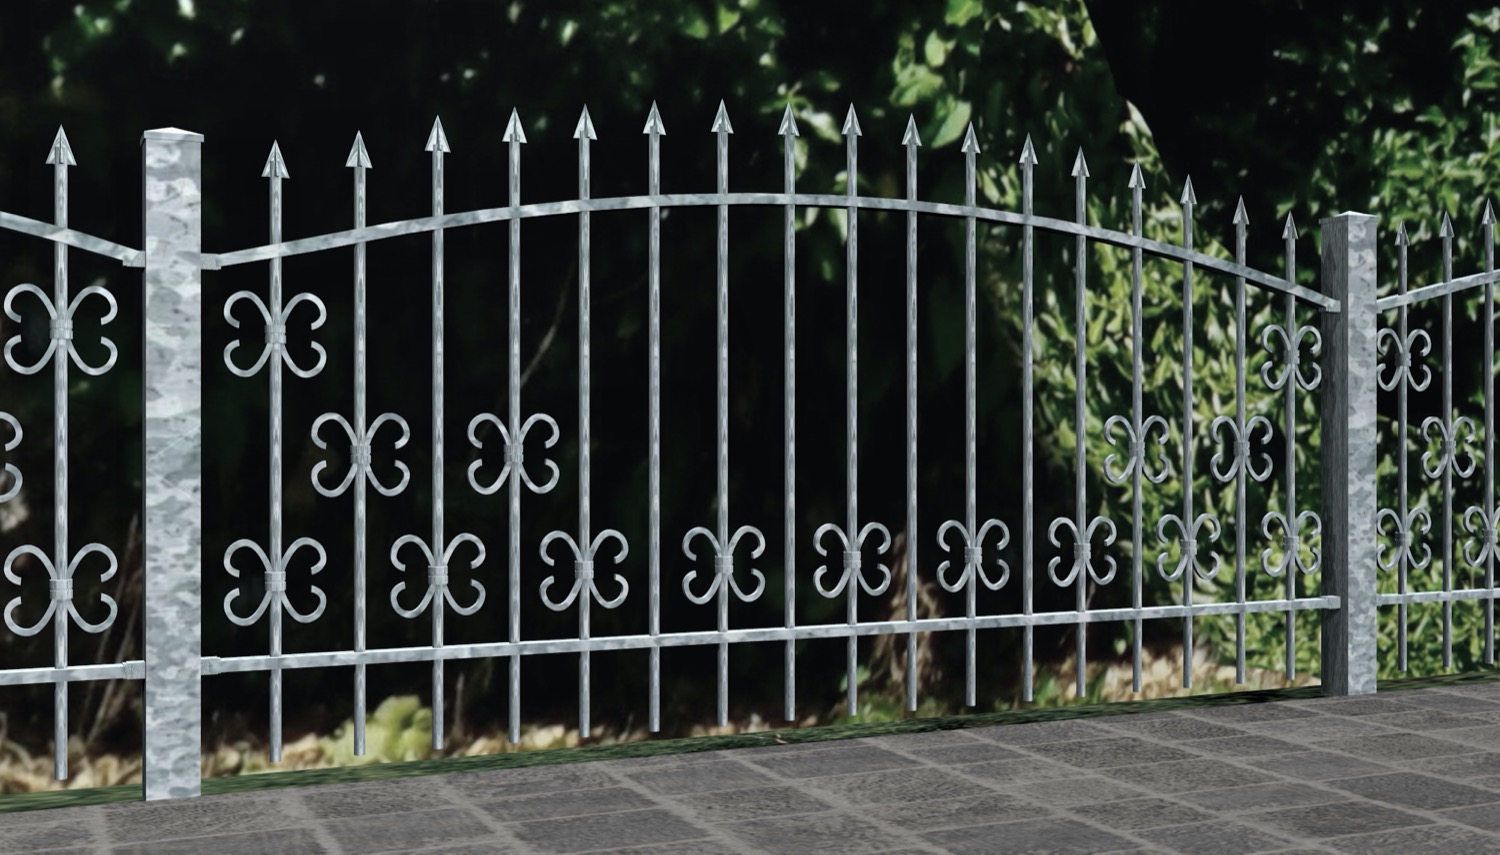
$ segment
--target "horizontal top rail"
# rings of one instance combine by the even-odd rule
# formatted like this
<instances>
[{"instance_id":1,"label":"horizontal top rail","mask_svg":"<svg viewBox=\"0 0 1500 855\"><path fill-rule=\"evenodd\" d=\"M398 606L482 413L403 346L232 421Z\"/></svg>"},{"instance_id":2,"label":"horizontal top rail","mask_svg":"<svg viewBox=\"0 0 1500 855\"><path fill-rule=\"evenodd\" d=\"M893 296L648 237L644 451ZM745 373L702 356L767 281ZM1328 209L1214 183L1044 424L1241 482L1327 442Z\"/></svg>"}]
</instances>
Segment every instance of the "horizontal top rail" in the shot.
<instances>
[{"instance_id":1,"label":"horizontal top rail","mask_svg":"<svg viewBox=\"0 0 1500 855\"><path fill-rule=\"evenodd\" d=\"M204 253L203 269L214 269L337 248L377 240L484 223L587 212L720 205L748 205L853 208L924 213L956 217L970 217L1010 225L1030 225L1058 233L1078 235L1124 248L1139 248L1151 254L1238 277L1272 292L1290 295L1332 313L1340 312L1339 302L1316 291L1237 263L1173 245L1121 232L1053 218L965 205L891 198L829 194L743 193L664 194L558 201L414 218L214 255Z\"/></svg>"},{"instance_id":2,"label":"horizontal top rail","mask_svg":"<svg viewBox=\"0 0 1500 855\"><path fill-rule=\"evenodd\" d=\"M1464 291L1490 283L1500 281L1500 270L1484 273L1479 273L1411 290L1403 294L1393 294L1376 301L1377 311L1385 311Z\"/></svg>"},{"instance_id":3,"label":"horizontal top rail","mask_svg":"<svg viewBox=\"0 0 1500 855\"><path fill-rule=\"evenodd\" d=\"M32 235L121 261L127 267L144 267L144 255L141 251L78 231L31 218L0 211L0 229Z\"/></svg>"}]
</instances>

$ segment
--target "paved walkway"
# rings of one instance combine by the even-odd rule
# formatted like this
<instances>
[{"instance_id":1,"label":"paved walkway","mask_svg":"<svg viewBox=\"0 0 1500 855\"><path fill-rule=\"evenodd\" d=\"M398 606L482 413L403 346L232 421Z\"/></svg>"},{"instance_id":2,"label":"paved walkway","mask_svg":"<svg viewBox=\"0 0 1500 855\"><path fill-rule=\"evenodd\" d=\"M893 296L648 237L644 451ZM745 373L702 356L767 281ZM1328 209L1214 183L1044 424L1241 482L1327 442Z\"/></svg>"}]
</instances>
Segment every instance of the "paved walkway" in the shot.
<instances>
[{"instance_id":1,"label":"paved walkway","mask_svg":"<svg viewBox=\"0 0 1500 855\"><path fill-rule=\"evenodd\" d=\"M47 852L53 855L200 855L410 852L457 854L611 852L665 855L877 853L1259 853L1500 853L1500 682L1437 689L1417 689L1351 699L1322 698L889 736L209 796L170 802L141 802L0 814L0 852Z\"/></svg>"}]
</instances>

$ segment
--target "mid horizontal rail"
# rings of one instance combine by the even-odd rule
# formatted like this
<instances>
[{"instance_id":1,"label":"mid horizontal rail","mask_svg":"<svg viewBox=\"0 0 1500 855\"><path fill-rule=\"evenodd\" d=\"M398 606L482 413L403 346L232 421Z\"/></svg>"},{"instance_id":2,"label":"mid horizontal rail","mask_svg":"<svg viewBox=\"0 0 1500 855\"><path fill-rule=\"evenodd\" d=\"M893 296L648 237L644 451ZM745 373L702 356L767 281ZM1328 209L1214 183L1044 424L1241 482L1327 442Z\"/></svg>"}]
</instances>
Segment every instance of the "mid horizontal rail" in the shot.
<instances>
[{"instance_id":1,"label":"mid horizontal rail","mask_svg":"<svg viewBox=\"0 0 1500 855\"><path fill-rule=\"evenodd\" d=\"M1483 273L1478 273L1444 282L1430 285L1408 291L1404 294L1395 294L1376 300L1377 311L1385 311L1460 292L1494 282L1500 281L1500 270Z\"/></svg>"},{"instance_id":2,"label":"mid horizontal rail","mask_svg":"<svg viewBox=\"0 0 1500 855\"><path fill-rule=\"evenodd\" d=\"M0 229L13 231L38 237L118 260L126 267L143 267L144 255L141 251L71 229L60 227L55 224L0 211Z\"/></svg>"},{"instance_id":3,"label":"mid horizontal rail","mask_svg":"<svg viewBox=\"0 0 1500 855\"><path fill-rule=\"evenodd\" d=\"M664 194L547 202L409 219L220 254L203 254L203 269L213 269L343 247L376 240L486 223L588 212L722 205L785 206L788 202L799 207L854 208L968 217L1014 226L1030 225L1053 232L1077 235L1128 249L1139 248L1148 253L1237 277L1268 290L1292 296L1330 312L1339 312L1339 302L1318 292L1246 266L1178 246L1125 233L1063 220L965 205L890 198L826 194L730 193L726 194Z\"/></svg>"},{"instance_id":4,"label":"mid horizontal rail","mask_svg":"<svg viewBox=\"0 0 1500 855\"><path fill-rule=\"evenodd\" d=\"M1065 625L1134 619L1180 618L1190 613L1196 616L1340 608L1338 596L1321 596L1304 599L1148 607L1137 610L1126 608L1081 612L1061 612L983 616L972 619L961 617L861 623L741 629L724 632L708 631L645 635L464 644L435 648L431 646L355 651L316 652L278 656L260 655L228 658L203 656L203 675L291 668L331 667L361 664L380 664L501 657L517 654L526 655L693 646L727 643L763 642L903 633L960 630L972 626L978 629L998 629L1024 626Z\"/></svg>"}]
</instances>

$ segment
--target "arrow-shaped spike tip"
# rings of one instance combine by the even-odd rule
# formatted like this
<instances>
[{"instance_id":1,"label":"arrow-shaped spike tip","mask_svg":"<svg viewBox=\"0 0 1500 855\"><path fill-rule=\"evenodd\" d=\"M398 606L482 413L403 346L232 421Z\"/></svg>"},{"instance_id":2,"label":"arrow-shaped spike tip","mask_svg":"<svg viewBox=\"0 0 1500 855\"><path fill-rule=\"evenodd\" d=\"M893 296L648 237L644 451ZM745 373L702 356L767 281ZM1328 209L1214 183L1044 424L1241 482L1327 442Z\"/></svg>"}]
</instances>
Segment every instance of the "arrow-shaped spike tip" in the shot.
<instances>
[{"instance_id":1,"label":"arrow-shaped spike tip","mask_svg":"<svg viewBox=\"0 0 1500 855\"><path fill-rule=\"evenodd\" d=\"M1484 213L1481 221L1482 225L1492 225L1497 221L1491 206L1490 200L1487 199Z\"/></svg>"},{"instance_id":2,"label":"arrow-shaped spike tip","mask_svg":"<svg viewBox=\"0 0 1500 855\"><path fill-rule=\"evenodd\" d=\"M722 98L712 127L710 132L715 132L734 133L728 116L724 101L723 102Z\"/></svg>"},{"instance_id":3,"label":"arrow-shaped spike tip","mask_svg":"<svg viewBox=\"0 0 1500 855\"><path fill-rule=\"evenodd\" d=\"M1028 134L1025 139L1019 163L1029 165L1034 165L1038 162L1036 156L1030 135Z\"/></svg>"},{"instance_id":4,"label":"arrow-shaped spike tip","mask_svg":"<svg viewBox=\"0 0 1500 855\"><path fill-rule=\"evenodd\" d=\"M597 139L586 105L585 105L582 112L574 133L572 137L576 139L585 138L592 141Z\"/></svg>"},{"instance_id":5,"label":"arrow-shaped spike tip","mask_svg":"<svg viewBox=\"0 0 1500 855\"><path fill-rule=\"evenodd\" d=\"M61 124L45 160L45 164L55 164L59 162L59 151L61 154L61 163L66 166L77 166L64 130Z\"/></svg>"},{"instance_id":6,"label":"arrow-shaped spike tip","mask_svg":"<svg viewBox=\"0 0 1500 855\"><path fill-rule=\"evenodd\" d=\"M1189 175L1186 180L1182 196L1180 200L1180 204L1197 204L1197 199L1191 182L1191 178Z\"/></svg>"},{"instance_id":7,"label":"arrow-shaped spike tip","mask_svg":"<svg viewBox=\"0 0 1500 855\"><path fill-rule=\"evenodd\" d=\"M513 141L524 144L528 142L520 123L517 110L513 108L511 116L508 121L505 131L502 137L502 141L508 143Z\"/></svg>"},{"instance_id":8,"label":"arrow-shaped spike tip","mask_svg":"<svg viewBox=\"0 0 1500 855\"><path fill-rule=\"evenodd\" d=\"M1127 186L1131 189L1135 190L1144 188L1144 181L1142 172L1138 162L1133 165L1132 172Z\"/></svg>"},{"instance_id":9,"label":"arrow-shaped spike tip","mask_svg":"<svg viewBox=\"0 0 1500 855\"><path fill-rule=\"evenodd\" d=\"M787 104L778 134L781 135L799 136L797 125L792 111L790 103Z\"/></svg>"},{"instance_id":10,"label":"arrow-shaped spike tip","mask_svg":"<svg viewBox=\"0 0 1500 855\"><path fill-rule=\"evenodd\" d=\"M964 154L977 154L980 150L972 123L970 121L961 150Z\"/></svg>"},{"instance_id":11,"label":"arrow-shaped spike tip","mask_svg":"<svg viewBox=\"0 0 1500 855\"><path fill-rule=\"evenodd\" d=\"M665 135L664 125L661 118L655 101L653 100L652 104L643 133L650 134Z\"/></svg>"},{"instance_id":12,"label":"arrow-shaped spike tip","mask_svg":"<svg viewBox=\"0 0 1500 855\"><path fill-rule=\"evenodd\" d=\"M273 145L263 170L261 177L280 178L290 178L277 142L273 141Z\"/></svg>"},{"instance_id":13,"label":"arrow-shaped spike tip","mask_svg":"<svg viewBox=\"0 0 1500 855\"><path fill-rule=\"evenodd\" d=\"M1083 151L1080 146L1077 154L1071 175L1076 178L1080 177L1085 178L1090 177Z\"/></svg>"},{"instance_id":14,"label":"arrow-shaped spike tip","mask_svg":"<svg viewBox=\"0 0 1500 855\"><path fill-rule=\"evenodd\" d=\"M917 128L915 124L914 115L911 115L904 135L901 144L907 146L920 146L921 144Z\"/></svg>"},{"instance_id":15,"label":"arrow-shaped spike tip","mask_svg":"<svg viewBox=\"0 0 1500 855\"><path fill-rule=\"evenodd\" d=\"M1443 218L1439 235L1444 238L1452 238L1455 234L1446 210L1443 215Z\"/></svg>"},{"instance_id":16,"label":"arrow-shaped spike tip","mask_svg":"<svg viewBox=\"0 0 1500 855\"><path fill-rule=\"evenodd\" d=\"M851 103L841 133L846 136L851 135L851 128L853 136L858 136L862 135L853 104Z\"/></svg>"},{"instance_id":17,"label":"arrow-shaped spike tip","mask_svg":"<svg viewBox=\"0 0 1500 855\"><path fill-rule=\"evenodd\" d=\"M373 167L362 139L362 134L357 131L355 139L346 163L346 167L350 167L363 168L367 169Z\"/></svg>"},{"instance_id":18,"label":"arrow-shaped spike tip","mask_svg":"<svg viewBox=\"0 0 1500 855\"><path fill-rule=\"evenodd\" d=\"M1294 220L1290 211L1287 216L1282 236L1283 240L1291 239L1295 240L1298 236Z\"/></svg>"},{"instance_id":19,"label":"arrow-shaped spike tip","mask_svg":"<svg viewBox=\"0 0 1500 855\"><path fill-rule=\"evenodd\" d=\"M1248 217L1243 200L1242 196L1239 198L1232 222L1236 225L1248 225Z\"/></svg>"},{"instance_id":20,"label":"arrow-shaped spike tip","mask_svg":"<svg viewBox=\"0 0 1500 855\"><path fill-rule=\"evenodd\" d=\"M451 151L443 128L441 124L440 118L435 118L435 122L425 145L424 150L431 152L449 153Z\"/></svg>"},{"instance_id":21,"label":"arrow-shaped spike tip","mask_svg":"<svg viewBox=\"0 0 1500 855\"><path fill-rule=\"evenodd\" d=\"M1396 246L1409 246L1409 239L1404 225L1404 221L1399 221L1396 233Z\"/></svg>"}]
</instances>

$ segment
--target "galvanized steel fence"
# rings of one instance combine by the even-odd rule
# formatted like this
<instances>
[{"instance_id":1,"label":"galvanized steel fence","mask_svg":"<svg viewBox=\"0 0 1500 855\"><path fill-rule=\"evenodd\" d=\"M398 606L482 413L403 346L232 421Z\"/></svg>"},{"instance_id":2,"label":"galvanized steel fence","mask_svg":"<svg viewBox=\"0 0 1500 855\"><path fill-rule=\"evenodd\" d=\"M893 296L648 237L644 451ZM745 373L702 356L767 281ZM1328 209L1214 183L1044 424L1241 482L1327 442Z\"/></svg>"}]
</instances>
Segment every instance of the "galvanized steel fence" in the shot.
<instances>
[{"instance_id":1,"label":"galvanized steel fence","mask_svg":"<svg viewBox=\"0 0 1500 855\"><path fill-rule=\"evenodd\" d=\"M793 139L799 132L790 105L783 118L784 186L782 192L730 193L727 188L729 119L722 101L711 129L717 140L717 193L663 194L660 187L662 120L654 104L648 116L649 194L597 199L590 197L590 144L597 136L586 108L577 123L578 197L564 202L520 203L521 122L514 110L504 134L509 156L509 205L467 213L445 214L443 162L450 148L440 120L431 129L432 215L366 226L367 150L359 133L345 165L354 169L355 228L311 238L283 241L281 182L290 176L276 143L260 175L270 180L270 243L219 255L201 249L201 135L171 128L144 133L145 234L141 251L77 232L67 226L67 168L76 162L60 128L46 162L55 165L55 223L0 212L0 226L54 243L54 294L25 283L7 292L4 311L16 322L15 296L33 293L51 318L51 343L36 364L22 365L11 355L21 336L6 341L6 364L27 375L54 363L55 535L52 553L30 544L8 549L3 574L16 585L28 555L50 578L51 604L33 626L16 623L17 596L3 610L7 628L23 636L54 628L54 666L0 671L0 685L51 684L55 687L55 775L67 777L67 686L75 681L145 679L145 797L190 797L200 792L201 676L233 672L271 672L270 759L280 759L283 669L353 665L355 754L364 754L367 665L403 662L432 663L433 748L443 747L445 660L509 657L509 738L519 742L521 656L548 653L579 654L579 732L589 731L591 651L649 649L650 731L660 729L660 652L664 646L717 645L718 722L727 721L728 648L737 642L782 641L785 646L785 716L794 721L797 639L846 638L849 713L857 712L857 638L907 633L907 707L916 710L916 634L965 630L967 704L975 704L976 630L1017 627L1023 629L1023 697L1032 700L1034 628L1076 624L1077 692L1084 694L1085 629L1096 621L1134 621L1134 687L1140 690L1142 621L1184 619L1184 687L1190 687L1194 619L1215 614L1236 616L1238 680L1244 682L1246 615L1285 613L1288 675L1294 673L1294 613L1317 609L1323 618L1322 683L1329 694L1375 691L1377 607L1397 604L1404 669L1408 603L1443 602L1445 665L1451 665L1451 604L1459 599L1485 601L1485 662L1492 665L1496 513L1493 494L1492 383L1485 385L1485 505L1466 509L1466 560L1485 569L1485 588L1453 589L1451 477L1473 473L1456 463L1459 431L1475 432L1469 418L1452 418L1452 295L1484 286L1486 319L1493 317L1493 214L1485 207L1485 272L1454 280L1451 270L1452 225L1443 218L1443 282L1407 291L1405 226L1396 227L1401 274L1396 295L1376 299L1376 218L1350 212L1322 220L1322 292L1295 285L1297 230L1287 215L1283 277L1246 266L1244 202L1236 207L1233 262L1193 250L1193 183L1184 184L1181 246L1143 237L1141 167L1131 172L1132 226L1128 233L1086 224L1088 170L1081 149L1074 163L1075 219L1038 216L1031 211L1036 153L1028 136L1019 158L1024 200L1019 214L975 205L977 138L971 125L962 143L967 188L963 205L917 199L915 120L906 125L906 198L861 197L857 191L859 122L851 105L844 126L848 181L845 195L796 193ZM891 584L889 528L858 516L856 404L858 213L868 209L906 212L906 531L917 533L917 217L922 214L964 218L965 230L965 515L936 528L936 545L947 552L956 533L962 556L936 568L943 589L967 595L965 616L917 619L917 571L906 574L907 620L859 621L856 593L883 594ZM116 350L101 366L85 365L72 345L72 321L84 298L98 294L111 321L117 308L109 289L93 285L68 299L68 246L115 259L145 274L144 467L145 658L86 667L68 664L68 622L98 633L115 621L116 603L106 594L107 619L89 624L72 601L72 581L84 558L97 552L108 581L119 565L111 548L95 542L70 555L68 535L68 363L96 376L114 366ZM1033 409L1033 242L1035 229L1075 236L1075 437L1085 433L1087 247L1091 240L1132 251L1132 408L1104 423L1105 438L1123 451L1102 461L1108 480L1133 485L1132 607L1089 610L1085 590L1116 578L1115 558L1097 552L1117 539L1115 521L1089 513L1086 444L1076 442L1074 515L1049 521L1047 578L1077 595L1074 611L1035 612ZM309 475L324 497L354 491L354 650L283 654L282 612L305 624L321 617L328 599L316 584L317 609L300 613L286 598L286 563L302 548L314 552L313 575L328 563L323 544L307 536L285 545L282 530L282 365L304 380L321 372L327 352L316 342L317 365L302 367L286 351L288 317L304 301L325 321L323 301L308 292L283 300L282 258L344 247L354 247L354 407L351 417L326 412L311 424L311 439L325 450L324 424L337 423L350 443L350 470L334 488L323 485L321 461ZM448 564L466 543L480 564L487 551L474 533L449 534L444 526L444 230L490 222L509 222L508 412L473 416L468 439L487 421L502 438L500 476L484 485L471 465L468 483L485 496L508 484L508 641L445 646L445 609L472 616L484 605L487 589L476 579L465 603L449 588ZM240 538L223 555L223 569L238 579L237 554L251 553L266 591L247 617L226 597L223 612L238 626L269 618L269 654L228 658L201 656L201 348L204 270L270 261L269 301L244 290L225 299L223 313L248 300L266 323L265 345L248 368L236 363L231 342L222 358L239 378L267 371L270 389L270 535L267 545ZM596 529L590 511L590 214L624 209L649 212L649 527L646 635L592 637L591 608L617 609L630 596L630 582L614 572L612 598L598 587L596 561L623 562L629 545L618 529ZM370 649L366 635L366 483L386 497L403 492L412 474L399 460L400 482L388 487L371 469L371 439L388 421L401 430L395 449L406 446L411 429L398 413L366 417L366 243L423 232L432 234L432 512L430 533L399 536L389 558L404 579L389 590L392 609L413 620L431 606L431 646ZM740 585L734 557L743 540L755 559L767 548L767 535L753 526L732 527L728 504L728 211L731 206L781 206L785 213L784 626L731 629L729 599L751 602L766 592L766 578L752 566L753 591ZM716 631L661 633L661 209L712 205L717 211L717 517L687 532L681 545L688 560L711 559L711 581L695 593L696 568L681 579L685 597L717 610ZM557 420L540 412L524 418L520 400L520 229L523 218L578 216L579 526L540 537L541 560L556 568L555 540L572 555L573 579L544 578L536 594L554 612L577 608L576 639L522 640L521 487L541 495L559 483L559 466L544 459L550 478L539 484L527 469L523 445L534 427L548 428L547 449L562 435ZM796 624L794 215L798 207L843 208L847 214L847 515L816 530L813 546L826 560L811 576L819 595L847 603L844 624ZM1021 614L977 614L976 589L1000 590L1013 569L997 558L998 576L984 566L986 549L1001 550L1012 536L1006 521L980 518L976 500L976 225L980 220L1022 230L1022 425ZM1214 479L1236 485L1235 601L1193 602L1193 577L1212 578L1222 567L1218 553L1206 565L1199 551L1221 533L1217 517L1193 511L1192 282L1198 267L1235 278L1236 409L1212 421ZM1183 264L1183 507L1156 522L1157 541L1180 552L1173 567L1161 552L1156 572L1183 585L1181 605L1144 606L1141 483L1166 480L1168 441L1167 421L1143 412L1142 259L1146 253ZM1407 329L1408 305L1440 296L1444 303L1444 414L1420 426L1441 448L1422 457L1426 475L1443 480L1443 591L1408 592L1408 573L1428 566L1428 508L1407 505L1405 444L1407 391L1427 388L1412 376L1413 352L1431 349L1427 332ZM1246 410L1246 283L1283 297L1283 319L1258 331L1272 362L1261 367L1263 385L1284 395L1285 505L1263 516L1260 571L1286 580L1282 599L1247 601L1246 486L1269 477L1272 459L1249 451L1253 432L1270 445L1274 426ZM1321 508L1300 507L1294 481L1297 390L1318 393L1322 417ZM1399 394L1401 493L1394 509L1376 506L1376 385ZM1400 593L1376 595L1376 567L1397 570ZM1295 578L1321 572L1320 594L1299 598ZM1377 363L1377 343L1392 346L1397 363L1390 379ZM4 501L18 494L23 474L8 462ZM1395 554L1380 557L1377 526L1388 523ZM11 432L7 452L24 440L19 420L0 411ZM1319 313L1322 328L1298 324L1298 303ZM1399 327L1377 329L1377 314L1398 309ZM397 600L409 585L424 591L412 609ZM917 536L910 537L906 560L917 569ZM1492 324L1486 323L1485 352L1493 365Z\"/></svg>"}]
</instances>

